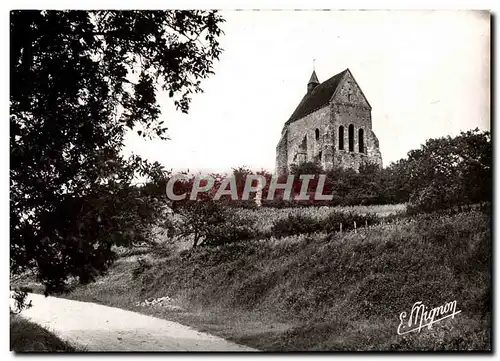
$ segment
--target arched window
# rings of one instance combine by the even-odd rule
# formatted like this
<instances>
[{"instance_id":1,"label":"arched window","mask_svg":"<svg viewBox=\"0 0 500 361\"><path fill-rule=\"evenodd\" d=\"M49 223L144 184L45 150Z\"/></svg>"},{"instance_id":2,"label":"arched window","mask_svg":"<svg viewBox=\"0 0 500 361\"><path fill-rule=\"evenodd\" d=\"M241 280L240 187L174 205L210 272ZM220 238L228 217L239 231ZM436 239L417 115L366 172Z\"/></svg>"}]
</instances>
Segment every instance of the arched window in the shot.
<instances>
[{"instance_id":1,"label":"arched window","mask_svg":"<svg viewBox=\"0 0 500 361\"><path fill-rule=\"evenodd\" d=\"M358 139L359 151L360 153L364 153L364 131L363 129L359 129L358 134Z\"/></svg>"},{"instance_id":2,"label":"arched window","mask_svg":"<svg viewBox=\"0 0 500 361\"><path fill-rule=\"evenodd\" d=\"M338 136L339 138L338 142L339 146L338 145L339 150L344 150L344 127L342 126L339 127L339 132Z\"/></svg>"},{"instance_id":3,"label":"arched window","mask_svg":"<svg viewBox=\"0 0 500 361\"><path fill-rule=\"evenodd\" d=\"M318 142L320 136L320 132L319 129L316 129L315 132L315 138Z\"/></svg>"},{"instance_id":4,"label":"arched window","mask_svg":"<svg viewBox=\"0 0 500 361\"><path fill-rule=\"evenodd\" d=\"M319 161L322 161L322 151L320 151L318 155Z\"/></svg>"},{"instance_id":5,"label":"arched window","mask_svg":"<svg viewBox=\"0 0 500 361\"><path fill-rule=\"evenodd\" d=\"M349 147L349 151L353 152L354 150L354 127L351 123L348 128Z\"/></svg>"}]
</instances>

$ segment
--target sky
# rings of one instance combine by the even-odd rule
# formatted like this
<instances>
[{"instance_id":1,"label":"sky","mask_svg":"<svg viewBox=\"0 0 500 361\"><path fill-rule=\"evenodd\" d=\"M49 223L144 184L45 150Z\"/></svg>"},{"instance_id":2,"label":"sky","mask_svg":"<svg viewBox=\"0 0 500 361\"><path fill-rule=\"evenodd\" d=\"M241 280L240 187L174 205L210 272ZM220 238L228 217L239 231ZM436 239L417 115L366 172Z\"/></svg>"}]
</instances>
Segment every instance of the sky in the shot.
<instances>
[{"instance_id":1,"label":"sky","mask_svg":"<svg viewBox=\"0 0 500 361\"><path fill-rule=\"evenodd\" d=\"M456 134L476 127L490 131L490 16L488 12L468 11L266 11L222 11L226 21L222 26L225 33L220 40L224 52L214 67L215 74L201 84L205 93L195 94L188 115L177 111L167 94L161 93L158 98L170 140L145 140L132 132L127 135L125 154L135 153L153 161L160 161L167 169L209 172L225 172L239 166L274 171L276 148L283 126L304 95L314 66L320 82L349 68L371 105L373 129L379 140L384 166L405 157L409 151L420 147L427 139Z\"/></svg>"}]
</instances>

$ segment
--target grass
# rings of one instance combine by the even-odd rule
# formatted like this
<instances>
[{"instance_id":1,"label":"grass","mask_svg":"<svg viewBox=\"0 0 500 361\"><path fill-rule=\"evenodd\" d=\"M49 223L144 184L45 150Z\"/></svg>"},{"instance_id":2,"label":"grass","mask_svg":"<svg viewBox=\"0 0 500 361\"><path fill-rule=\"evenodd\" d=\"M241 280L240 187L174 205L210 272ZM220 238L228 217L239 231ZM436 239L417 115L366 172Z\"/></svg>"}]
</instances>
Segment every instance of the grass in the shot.
<instances>
[{"instance_id":1,"label":"grass","mask_svg":"<svg viewBox=\"0 0 500 361\"><path fill-rule=\"evenodd\" d=\"M490 216L477 210L453 215L425 215L340 234L317 233L237 243L211 249L205 248L161 258L147 256L152 266L137 277L131 275L137 260L120 259L106 275L93 284L77 288L66 297L80 300L96 302L140 312L180 322L259 349L276 351L307 350L491 350L490 329ZM431 308L454 300L462 311L456 318L440 322L431 329L402 336L397 335L400 313L409 310L415 301L421 301ZM135 306L137 302L152 297L167 296L171 296L184 312Z\"/></svg>"},{"instance_id":2,"label":"grass","mask_svg":"<svg viewBox=\"0 0 500 361\"><path fill-rule=\"evenodd\" d=\"M55 334L44 328L17 315L10 315L10 350L18 353L29 352L73 352L80 351L71 344L58 338Z\"/></svg>"},{"instance_id":3,"label":"grass","mask_svg":"<svg viewBox=\"0 0 500 361\"><path fill-rule=\"evenodd\" d=\"M389 205L353 206L341 206L333 207L323 206L313 207L279 208L273 208L263 207L255 209L235 208L233 211L244 218L249 218L256 219L259 230L263 233L270 233L273 226L278 221L283 220L290 216L301 216L315 219L319 221L324 220L331 214L336 212L351 213L360 215L371 214L381 217L385 217L406 211L406 204L387 204Z\"/></svg>"},{"instance_id":4,"label":"grass","mask_svg":"<svg viewBox=\"0 0 500 361\"><path fill-rule=\"evenodd\" d=\"M334 227L336 231L342 222L343 230L353 228L353 219L360 218L362 222L357 222L357 227L363 227L365 223L364 219L375 219L388 222L391 218L398 217L406 211L407 204L388 204L386 205L377 205L337 206L333 207L325 206L318 206L283 208L271 208L267 207L253 208L231 208L231 212L238 218L249 221L253 229L255 238L269 238L277 235L296 234L297 229L292 229L288 232L276 232L276 226L281 222L286 222L291 217L295 219L301 218L307 221L320 231ZM192 237L177 238L174 243L166 230L156 227L152 233L151 241L161 247L166 244L169 251L180 251L190 249L193 243ZM130 248L115 247L115 252L122 257L147 254L151 252L151 248L147 246ZM177 214L170 215L175 223L182 223L182 218ZM351 221L346 223L347 219Z\"/></svg>"}]
</instances>

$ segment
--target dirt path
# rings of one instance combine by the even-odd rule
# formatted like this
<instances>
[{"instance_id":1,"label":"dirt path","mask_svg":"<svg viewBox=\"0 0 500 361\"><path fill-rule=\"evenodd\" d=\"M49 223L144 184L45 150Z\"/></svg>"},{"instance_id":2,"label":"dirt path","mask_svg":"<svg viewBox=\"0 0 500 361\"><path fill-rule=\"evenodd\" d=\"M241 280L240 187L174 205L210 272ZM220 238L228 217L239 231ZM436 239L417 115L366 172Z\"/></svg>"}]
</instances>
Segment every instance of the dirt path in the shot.
<instances>
[{"instance_id":1,"label":"dirt path","mask_svg":"<svg viewBox=\"0 0 500 361\"><path fill-rule=\"evenodd\" d=\"M60 337L76 344L84 346L87 351L257 351L248 347L235 344L221 338L197 331L181 324L129 311L97 304L52 297L46 298L42 295L30 294L29 298L34 303L32 308L22 312L23 316L49 329Z\"/></svg>"}]
</instances>

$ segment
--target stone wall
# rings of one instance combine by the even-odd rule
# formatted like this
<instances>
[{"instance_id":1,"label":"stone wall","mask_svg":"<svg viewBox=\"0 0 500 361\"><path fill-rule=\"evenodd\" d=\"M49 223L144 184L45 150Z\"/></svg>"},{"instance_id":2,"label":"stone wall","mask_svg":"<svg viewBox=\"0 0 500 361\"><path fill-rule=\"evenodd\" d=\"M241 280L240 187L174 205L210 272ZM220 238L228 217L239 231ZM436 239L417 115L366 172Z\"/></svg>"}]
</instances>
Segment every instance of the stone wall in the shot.
<instances>
[{"instance_id":1,"label":"stone wall","mask_svg":"<svg viewBox=\"0 0 500 361\"><path fill-rule=\"evenodd\" d=\"M305 161L313 161L317 160L322 163L323 154L324 136L330 121L329 107L325 106L307 115L300 119L295 121L288 125L288 133L287 140L288 148L287 158L288 166L297 162L296 156L302 152L301 146L306 138L306 147L305 151L307 156ZM316 139L316 128L319 132L319 139Z\"/></svg>"},{"instance_id":2,"label":"stone wall","mask_svg":"<svg viewBox=\"0 0 500 361\"><path fill-rule=\"evenodd\" d=\"M334 96L333 102L339 104L348 104L355 105L361 108L365 108L371 111L371 107L358 84L357 83L350 72L351 71L347 71L342 80ZM371 122L370 125L371 128Z\"/></svg>"},{"instance_id":3,"label":"stone wall","mask_svg":"<svg viewBox=\"0 0 500 361\"><path fill-rule=\"evenodd\" d=\"M283 130L281 137L276 148L276 169L275 171L277 175L285 174L288 170L288 149L287 136L288 132L286 126Z\"/></svg>"},{"instance_id":4,"label":"stone wall","mask_svg":"<svg viewBox=\"0 0 500 361\"><path fill-rule=\"evenodd\" d=\"M382 167L382 160L380 152L378 148L373 145L378 144L375 134L370 130L368 130L368 134L365 134L366 141L368 144L372 144L372 146L365 146L366 153L359 153L357 148L354 149L354 153L347 150L340 150L336 149L334 152L334 164L340 167L345 169L350 168L358 171L361 164L369 162L374 163Z\"/></svg>"},{"instance_id":5,"label":"stone wall","mask_svg":"<svg viewBox=\"0 0 500 361\"><path fill-rule=\"evenodd\" d=\"M371 107L364 96L361 90L350 73L351 72L347 72L338 89L330 106L331 110L331 120L333 125L334 141L334 164L343 168L351 168L358 171L361 164L365 162L372 162L377 164L382 168L382 162L378 141L372 129ZM349 151L349 126L352 124L354 128L354 144L353 151ZM344 135L343 140L344 146L343 150L339 149L339 130L340 126L344 126ZM359 132L361 128L363 131L363 149L360 149L360 141Z\"/></svg>"}]
</instances>

